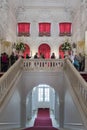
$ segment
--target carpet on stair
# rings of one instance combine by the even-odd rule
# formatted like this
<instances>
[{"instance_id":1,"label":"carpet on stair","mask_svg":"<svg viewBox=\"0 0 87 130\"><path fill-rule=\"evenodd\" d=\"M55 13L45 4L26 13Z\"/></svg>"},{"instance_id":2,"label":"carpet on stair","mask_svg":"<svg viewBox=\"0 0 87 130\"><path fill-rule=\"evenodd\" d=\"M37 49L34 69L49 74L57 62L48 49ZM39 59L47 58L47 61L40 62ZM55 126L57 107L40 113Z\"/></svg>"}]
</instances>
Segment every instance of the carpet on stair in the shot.
<instances>
[{"instance_id":1,"label":"carpet on stair","mask_svg":"<svg viewBox=\"0 0 87 130\"><path fill-rule=\"evenodd\" d=\"M36 118L34 124L34 126L52 126L52 122L51 118Z\"/></svg>"},{"instance_id":2,"label":"carpet on stair","mask_svg":"<svg viewBox=\"0 0 87 130\"><path fill-rule=\"evenodd\" d=\"M22 130L59 130L59 129L52 126L52 119L50 117L50 113L48 107L47 109L45 108L46 109L41 108L39 110L38 108L38 113L36 119L35 117L34 126L33 127L29 127Z\"/></svg>"},{"instance_id":3,"label":"carpet on stair","mask_svg":"<svg viewBox=\"0 0 87 130\"><path fill-rule=\"evenodd\" d=\"M39 108L38 110L37 117L50 117L50 113L49 108Z\"/></svg>"},{"instance_id":4,"label":"carpet on stair","mask_svg":"<svg viewBox=\"0 0 87 130\"><path fill-rule=\"evenodd\" d=\"M58 129L57 128L48 126L49 127L45 126L47 127L29 127L22 130L60 130Z\"/></svg>"}]
</instances>

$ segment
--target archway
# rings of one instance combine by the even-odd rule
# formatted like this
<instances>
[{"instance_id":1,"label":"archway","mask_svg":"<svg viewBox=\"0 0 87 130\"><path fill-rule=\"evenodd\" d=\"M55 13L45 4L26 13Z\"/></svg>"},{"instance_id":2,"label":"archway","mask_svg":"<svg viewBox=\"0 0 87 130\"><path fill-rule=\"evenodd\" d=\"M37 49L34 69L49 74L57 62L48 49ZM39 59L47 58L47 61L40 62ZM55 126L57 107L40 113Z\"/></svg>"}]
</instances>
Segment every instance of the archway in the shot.
<instances>
[{"instance_id":1,"label":"archway","mask_svg":"<svg viewBox=\"0 0 87 130\"><path fill-rule=\"evenodd\" d=\"M49 45L44 43L45 44L41 44L38 49L38 52L39 56L41 52L45 57L46 59L50 58L50 54L51 50Z\"/></svg>"},{"instance_id":2,"label":"archway","mask_svg":"<svg viewBox=\"0 0 87 130\"><path fill-rule=\"evenodd\" d=\"M47 108L51 110L52 110L51 113L52 114L53 112L53 117L54 115L56 119L56 116L59 120L59 98L58 92L57 94L55 90L52 86L50 86L47 84L38 84L37 86L33 87L33 89L27 94L26 103L26 120L32 118L31 112L32 113L37 113L37 110L40 108ZM56 111L57 115L57 116L54 114ZM58 124L55 125L59 126L59 121ZM56 103L57 101L57 105Z\"/></svg>"},{"instance_id":3,"label":"archway","mask_svg":"<svg viewBox=\"0 0 87 130\"><path fill-rule=\"evenodd\" d=\"M23 53L24 58L26 58L27 53L30 57L30 48L26 43L25 45L25 51Z\"/></svg>"}]
</instances>

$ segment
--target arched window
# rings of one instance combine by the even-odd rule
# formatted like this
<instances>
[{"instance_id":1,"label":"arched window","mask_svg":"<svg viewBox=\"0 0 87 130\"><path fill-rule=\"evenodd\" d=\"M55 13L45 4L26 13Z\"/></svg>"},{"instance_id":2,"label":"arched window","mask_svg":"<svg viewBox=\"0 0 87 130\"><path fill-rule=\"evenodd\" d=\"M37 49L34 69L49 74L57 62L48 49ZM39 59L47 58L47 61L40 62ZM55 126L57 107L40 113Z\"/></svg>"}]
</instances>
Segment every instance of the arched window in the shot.
<instances>
[{"instance_id":1,"label":"arched window","mask_svg":"<svg viewBox=\"0 0 87 130\"><path fill-rule=\"evenodd\" d=\"M40 102L44 102L42 101L46 102L49 102L50 100L50 94L49 87L50 86L46 85L42 84L44 85L39 85L38 88L38 101Z\"/></svg>"}]
</instances>

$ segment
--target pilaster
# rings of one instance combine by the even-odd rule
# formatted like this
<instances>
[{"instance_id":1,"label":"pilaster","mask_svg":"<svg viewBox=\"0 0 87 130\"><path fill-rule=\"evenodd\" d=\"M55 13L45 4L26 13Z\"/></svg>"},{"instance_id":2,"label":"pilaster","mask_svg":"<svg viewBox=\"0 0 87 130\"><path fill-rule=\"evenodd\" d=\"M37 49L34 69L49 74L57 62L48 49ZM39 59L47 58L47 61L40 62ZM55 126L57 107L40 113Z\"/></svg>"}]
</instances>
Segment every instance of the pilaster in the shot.
<instances>
[{"instance_id":1,"label":"pilaster","mask_svg":"<svg viewBox=\"0 0 87 130\"><path fill-rule=\"evenodd\" d=\"M59 126L60 128L64 128L64 93L61 93L59 97Z\"/></svg>"},{"instance_id":2,"label":"pilaster","mask_svg":"<svg viewBox=\"0 0 87 130\"><path fill-rule=\"evenodd\" d=\"M26 127L26 100L25 89L23 89L25 88L21 89L21 103L20 110L21 108L20 112L21 110L20 115L20 123L22 128Z\"/></svg>"}]
</instances>

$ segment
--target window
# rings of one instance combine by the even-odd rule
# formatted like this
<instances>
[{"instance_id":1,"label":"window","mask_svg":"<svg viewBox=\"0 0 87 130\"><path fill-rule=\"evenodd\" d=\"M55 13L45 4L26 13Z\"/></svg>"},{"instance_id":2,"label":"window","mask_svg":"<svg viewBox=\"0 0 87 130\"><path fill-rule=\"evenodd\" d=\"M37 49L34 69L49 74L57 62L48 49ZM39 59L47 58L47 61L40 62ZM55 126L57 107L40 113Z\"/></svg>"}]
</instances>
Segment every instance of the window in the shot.
<instances>
[{"instance_id":1,"label":"window","mask_svg":"<svg viewBox=\"0 0 87 130\"><path fill-rule=\"evenodd\" d=\"M38 87L38 101L41 102L49 102L50 98L49 100L50 93L49 92L49 87L46 86L48 85L44 86L45 85L40 85L40 87Z\"/></svg>"},{"instance_id":2,"label":"window","mask_svg":"<svg viewBox=\"0 0 87 130\"><path fill-rule=\"evenodd\" d=\"M45 97L44 98L45 102L49 102L49 88L45 88Z\"/></svg>"},{"instance_id":3,"label":"window","mask_svg":"<svg viewBox=\"0 0 87 130\"><path fill-rule=\"evenodd\" d=\"M51 23L39 23L39 36L50 36L51 35L50 32L51 27Z\"/></svg>"},{"instance_id":4,"label":"window","mask_svg":"<svg viewBox=\"0 0 87 130\"><path fill-rule=\"evenodd\" d=\"M66 22L62 23L59 23L59 27L60 31L59 35L62 36L66 36L64 35L68 36L71 36L71 25L73 24Z\"/></svg>"},{"instance_id":5,"label":"window","mask_svg":"<svg viewBox=\"0 0 87 130\"><path fill-rule=\"evenodd\" d=\"M43 100L43 88L39 88L38 91L38 101L42 102Z\"/></svg>"},{"instance_id":6,"label":"window","mask_svg":"<svg viewBox=\"0 0 87 130\"><path fill-rule=\"evenodd\" d=\"M30 23L18 23L18 36L29 36L30 34Z\"/></svg>"}]
</instances>

